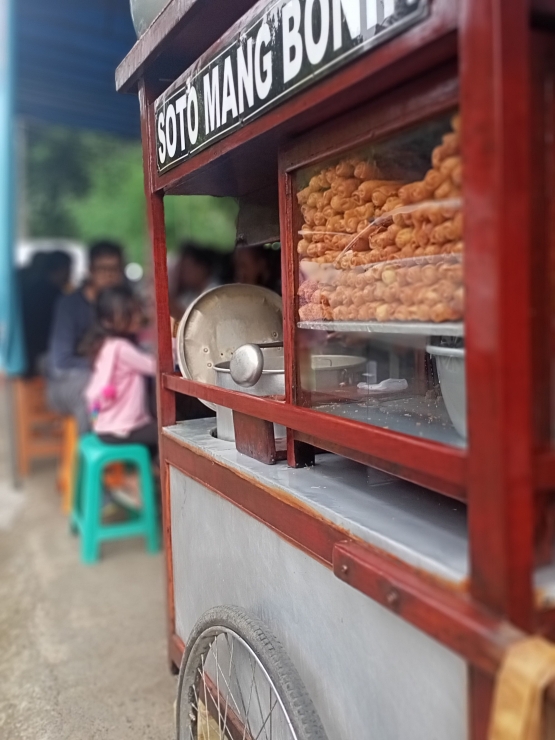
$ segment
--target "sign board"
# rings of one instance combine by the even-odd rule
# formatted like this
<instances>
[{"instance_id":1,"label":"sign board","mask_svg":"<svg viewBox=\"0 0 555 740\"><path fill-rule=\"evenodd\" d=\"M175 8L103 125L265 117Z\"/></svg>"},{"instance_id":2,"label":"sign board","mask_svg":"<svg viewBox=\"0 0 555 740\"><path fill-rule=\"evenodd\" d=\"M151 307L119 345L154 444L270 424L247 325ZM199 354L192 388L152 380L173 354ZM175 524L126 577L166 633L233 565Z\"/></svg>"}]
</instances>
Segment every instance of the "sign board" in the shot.
<instances>
[{"instance_id":1,"label":"sign board","mask_svg":"<svg viewBox=\"0 0 555 740\"><path fill-rule=\"evenodd\" d=\"M158 172L164 172L242 126L369 49L400 33L427 15L430 0L273 0L260 3L237 24L227 43L215 53L208 52L180 78L177 84L157 100L155 107Z\"/></svg>"}]
</instances>

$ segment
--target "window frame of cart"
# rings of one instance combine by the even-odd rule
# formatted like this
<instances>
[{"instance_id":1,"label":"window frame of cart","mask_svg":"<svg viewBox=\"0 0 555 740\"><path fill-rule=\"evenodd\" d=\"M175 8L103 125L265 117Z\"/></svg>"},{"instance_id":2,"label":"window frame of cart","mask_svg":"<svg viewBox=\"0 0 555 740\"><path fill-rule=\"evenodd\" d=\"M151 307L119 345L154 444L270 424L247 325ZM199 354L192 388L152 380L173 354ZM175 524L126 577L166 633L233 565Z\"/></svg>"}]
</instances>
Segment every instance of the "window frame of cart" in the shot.
<instances>
[{"instance_id":1,"label":"window frame of cart","mask_svg":"<svg viewBox=\"0 0 555 740\"><path fill-rule=\"evenodd\" d=\"M299 370L298 340L299 277L299 261L297 246L303 221L297 201L297 172L328 160L337 160L355 150L361 150L373 143L386 141L429 121L453 116L458 106L458 82L454 68L447 64L443 69L437 70L378 98L353 112L313 130L280 151L280 192L282 208L282 248L286 275L284 299L286 364L289 374L286 385L288 402L301 406L307 405ZM323 434L321 426L315 434L292 433L296 441L333 451L390 470L384 459L379 462L368 452L383 442L396 451L396 473L416 482L421 482L427 473L425 484L455 498L465 499L462 461L465 456L464 448L449 446L423 438L413 437L361 423L350 422L340 427L341 422L329 422L330 435ZM446 461L445 467L438 468L438 459ZM444 479L436 473L445 469ZM356 441L357 448L350 447L351 440ZM419 470L412 464L418 458Z\"/></svg>"}]
</instances>

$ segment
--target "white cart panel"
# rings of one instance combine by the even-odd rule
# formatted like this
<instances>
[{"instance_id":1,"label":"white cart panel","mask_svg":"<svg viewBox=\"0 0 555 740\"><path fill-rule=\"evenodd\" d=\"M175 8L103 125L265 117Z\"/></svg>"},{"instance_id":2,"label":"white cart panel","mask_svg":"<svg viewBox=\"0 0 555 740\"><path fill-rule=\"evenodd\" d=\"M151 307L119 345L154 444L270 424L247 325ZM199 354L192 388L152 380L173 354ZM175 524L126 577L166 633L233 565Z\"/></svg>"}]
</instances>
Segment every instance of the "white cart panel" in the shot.
<instances>
[{"instance_id":1,"label":"white cart panel","mask_svg":"<svg viewBox=\"0 0 555 740\"><path fill-rule=\"evenodd\" d=\"M281 538L275 532L202 485L171 468L172 543L175 590L176 632L185 642L196 620L210 607L223 604L238 605L267 624L284 645L304 681L331 740L463 740L467 737L466 666L464 661L392 613L336 578L330 570Z\"/></svg>"}]
</instances>

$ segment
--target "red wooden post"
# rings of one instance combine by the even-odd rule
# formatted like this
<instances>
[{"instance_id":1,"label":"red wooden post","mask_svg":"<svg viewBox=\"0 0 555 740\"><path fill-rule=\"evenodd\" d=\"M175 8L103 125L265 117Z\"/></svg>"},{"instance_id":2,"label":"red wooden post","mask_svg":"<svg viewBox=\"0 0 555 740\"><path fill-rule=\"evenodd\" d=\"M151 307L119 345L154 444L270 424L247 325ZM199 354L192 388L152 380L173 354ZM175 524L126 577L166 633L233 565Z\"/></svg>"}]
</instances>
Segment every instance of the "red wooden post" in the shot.
<instances>
[{"instance_id":1,"label":"red wooden post","mask_svg":"<svg viewBox=\"0 0 555 740\"><path fill-rule=\"evenodd\" d=\"M532 404L533 367L531 313L531 188L529 3L525 0L464 0L460 27L462 135L464 169L465 265L467 293L466 330L466 357L469 443L468 480L469 536L472 596L522 629L531 630L534 625L533 575L534 553L534 506ZM485 739L490 702L484 695L489 680L471 670L470 675L471 730L474 740Z\"/></svg>"},{"instance_id":2,"label":"red wooden post","mask_svg":"<svg viewBox=\"0 0 555 740\"><path fill-rule=\"evenodd\" d=\"M140 82L139 97L141 116L141 128L143 148L143 161L148 224L152 250L154 279L155 283L157 350L158 361L157 384L157 400L159 435L160 440L162 427L175 423L175 395L162 384L163 373L172 372L174 367L170 318L163 192L153 192L155 164L155 153L151 148L156 142L154 133L151 129L153 120L150 111L151 100L146 82L143 78ZM171 551L171 512L170 508L169 467L162 459L161 470L162 511L164 535L167 587L168 596L167 603L168 632L170 637L175 633L175 618L173 580L173 567ZM169 663L173 662L171 653Z\"/></svg>"},{"instance_id":3,"label":"red wooden post","mask_svg":"<svg viewBox=\"0 0 555 740\"><path fill-rule=\"evenodd\" d=\"M533 562L533 442L531 418L533 376L530 305L531 297L531 171L528 1L520 0L507 4L500 0L465 0L461 32L461 80L463 153L465 168L465 260L468 301L466 328L469 441L469 529L473 596L526 630L533 628L532 568Z\"/></svg>"}]
</instances>

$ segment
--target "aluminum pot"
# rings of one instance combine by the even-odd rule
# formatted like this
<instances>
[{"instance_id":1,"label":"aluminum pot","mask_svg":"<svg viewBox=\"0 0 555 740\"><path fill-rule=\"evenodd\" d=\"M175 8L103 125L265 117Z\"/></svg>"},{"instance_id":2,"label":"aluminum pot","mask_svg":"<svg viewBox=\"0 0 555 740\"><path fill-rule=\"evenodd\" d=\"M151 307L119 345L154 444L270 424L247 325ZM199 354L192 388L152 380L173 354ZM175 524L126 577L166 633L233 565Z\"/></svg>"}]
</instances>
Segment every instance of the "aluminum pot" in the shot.
<instances>
[{"instance_id":1,"label":"aluminum pot","mask_svg":"<svg viewBox=\"0 0 555 740\"><path fill-rule=\"evenodd\" d=\"M264 368L260 380L252 386L245 387L238 384L232 379L229 361L216 364L214 368L217 386L224 389L242 392L260 397L265 396L283 396L285 392L284 381L284 370L283 347L271 346L266 347L260 346L264 360ZM234 442L235 438L232 410L221 406L216 406L217 430L217 438ZM274 432L276 439L286 437L286 428L280 425L274 424Z\"/></svg>"},{"instance_id":2,"label":"aluminum pot","mask_svg":"<svg viewBox=\"0 0 555 740\"><path fill-rule=\"evenodd\" d=\"M137 37L141 37L158 14L163 10L170 0L130 0L130 6L133 23Z\"/></svg>"},{"instance_id":3,"label":"aluminum pot","mask_svg":"<svg viewBox=\"0 0 555 740\"><path fill-rule=\"evenodd\" d=\"M303 387L308 390L319 391L332 391L347 383L356 385L366 368L366 358L347 355L314 355L311 359L311 369L302 373L303 377ZM218 363L215 367L217 386L226 389L246 393L260 397L269 396L283 396L285 392L285 383L283 349L277 351L262 347L263 362L259 378L253 385L239 384L234 380L230 367L231 362ZM217 437L230 441L234 440L234 430L231 410L217 406ZM276 439L285 436L285 428L280 425L274 425Z\"/></svg>"},{"instance_id":4,"label":"aluminum pot","mask_svg":"<svg viewBox=\"0 0 555 740\"><path fill-rule=\"evenodd\" d=\"M454 427L461 437L467 438L466 386L465 369L465 350L461 348L456 348L428 345L427 349L428 353L435 357L443 399L448 413Z\"/></svg>"}]
</instances>

